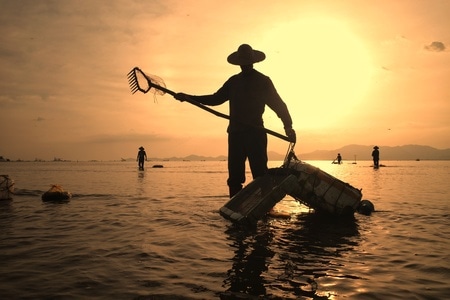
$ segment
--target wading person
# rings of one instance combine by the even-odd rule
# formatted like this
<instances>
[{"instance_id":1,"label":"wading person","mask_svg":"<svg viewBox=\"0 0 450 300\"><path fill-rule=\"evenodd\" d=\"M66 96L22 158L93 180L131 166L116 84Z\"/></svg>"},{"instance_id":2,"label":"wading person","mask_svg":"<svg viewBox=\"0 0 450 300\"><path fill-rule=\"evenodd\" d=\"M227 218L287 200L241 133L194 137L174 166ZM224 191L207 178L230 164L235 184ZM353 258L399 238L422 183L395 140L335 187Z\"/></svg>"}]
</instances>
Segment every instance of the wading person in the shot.
<instances>
[{"instance_id":1,"label":"wading person","mask_svg":"<svg viewBox=\"0 0 450 300\"><path fill-rule=\"evenodd\" d=\"M139 149L136 160L138 163L139 170L144 170L144 161L148 160L147 159L147 156L144 147L141 146Z\"/></svg>"},{"instance_id":2,"label":"wading person","mask_svg":"<svg viewBox=\"0 0 450 300\"><path fill-rule=\"evenodd\" d=\"M264 175L268 169L267 164L268 160L267 151L267 135L263 126L263 115L266 105L273 110L282 121L285 131L291 142L296 142L296 134L292 127L292 120L287 107L276 90L270 78L253 68L253 64L263 61L266 57L262 51L254 50L250 45L244 44L228 56L227 61L231 64L240 66L241 72L229 78L216 93L208 95L196 96L183 93L176 94L175 98L181 101L187 101L191 99L206 105L214 106L229 101L229 111L230 119L228 129L228 170L229 176L227 181L230 198L240 191L245 181L245 163L248 159L253 178Z\"/></svg>"},{"instance_id":3,"label":"wading person","mask_svg":"<svg viewBox=\"0 0 450 300\"><path fill-rule=\"evenodd\" d=\"M372 152L373 161L374 165L374 168L379 168L379 149L378 151L379 147L377 146L376 146L372 149L374 149Z\"/></svg>"}]
</instances>

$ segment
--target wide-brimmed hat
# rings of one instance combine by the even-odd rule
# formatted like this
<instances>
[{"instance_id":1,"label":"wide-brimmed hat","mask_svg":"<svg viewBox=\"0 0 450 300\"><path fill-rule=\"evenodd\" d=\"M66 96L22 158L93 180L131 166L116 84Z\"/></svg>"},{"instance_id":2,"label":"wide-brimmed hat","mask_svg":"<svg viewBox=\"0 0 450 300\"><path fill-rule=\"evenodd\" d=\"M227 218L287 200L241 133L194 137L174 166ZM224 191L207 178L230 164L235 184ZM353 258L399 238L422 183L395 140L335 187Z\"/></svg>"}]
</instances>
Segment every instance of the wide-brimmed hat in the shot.
<instances>
[{"instance_id":1,"label":"wide-brimmed hat","mask_svg":"<svg viewBox=\"0 0 450 300\"><path fill-rule=\"evenodd\" d=\"M139 147L140 150L144 150L144 147L140 146L142 147Z\"/></svg>"},{"instance_id":2,"label":"wide-brimmed hat","mask_svg":"<svg viewBox=\"0 0 450 300\"><path fill-rule=\"evenodd\" d=\"M378 146L374 146L373 149L379 149L379 147Z\"/></svg>"},{"instance_id":3,"label":"wide-brimmed hat","mask_svg":"<svg viewBox=\"0 0 450 300\"><path fill-rule=\"evenodd\" d=\"M250 65L264 60L266 56L263 52L257 50L251 49L253 48L249 45L247 44L243 44L239 46L238 50L234 52L228 56L227 60L230 64L237 65Z\"/></svg>"}]
</instances>

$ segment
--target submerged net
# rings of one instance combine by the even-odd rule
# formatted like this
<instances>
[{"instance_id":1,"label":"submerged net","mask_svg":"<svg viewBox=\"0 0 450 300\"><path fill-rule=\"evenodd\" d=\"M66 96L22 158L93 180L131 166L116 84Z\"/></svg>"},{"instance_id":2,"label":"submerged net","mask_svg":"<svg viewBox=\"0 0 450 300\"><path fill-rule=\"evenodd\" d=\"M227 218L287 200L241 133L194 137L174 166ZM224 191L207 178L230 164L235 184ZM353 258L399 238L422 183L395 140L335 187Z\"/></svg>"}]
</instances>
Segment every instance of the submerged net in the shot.
<instances>
[{"instance_id":1,"label":"submerged net","mask_svg":"<svg viewBox=\"0 0 450 300\"><path fill-rule=\"evenodd\" d=\"M14 181L7 175L0 175L0 200L8 200L12 198L12 196L11 196L14 192Z\"/></svg>"}]
</instances>

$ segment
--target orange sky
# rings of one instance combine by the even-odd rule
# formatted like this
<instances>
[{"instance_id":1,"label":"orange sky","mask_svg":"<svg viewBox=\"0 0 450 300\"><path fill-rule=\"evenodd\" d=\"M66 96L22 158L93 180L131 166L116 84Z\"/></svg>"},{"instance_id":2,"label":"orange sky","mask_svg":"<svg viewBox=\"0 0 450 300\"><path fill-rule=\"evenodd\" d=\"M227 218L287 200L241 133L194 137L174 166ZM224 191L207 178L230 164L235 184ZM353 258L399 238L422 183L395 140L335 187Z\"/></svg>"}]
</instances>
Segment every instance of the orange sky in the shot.
<instances>
[{"instance_id":1,"label":"orange sky","mask_svg":"<svg viewBox=\"0 0 450 300\"><path fill-rule=\"evenodd\" d=\"M15 160L52 159L56 157L73 160L117 160L123 157L135 157L139 146L145 146L150 157L184 156L194 154L214 156L227 154L226 121L187 103L180 103L168 95L155 98L148 94L131 95L125 75L135 66L163 78L168 88L193 94L213 93L232 75L240 70L226 62L226 57L242 43L247 43L266 53L266 60L255 65L257 69L271 77L279 93L289 107L298 137L296 152L300 154L320 149L332 150L350 144L395 146L409 144L429 145L441 149L450 147L450 1L440 0L374 1L226 1L163 0L159 1L52 1L0 0L0 100L2 136L0 146L0 155ZM268 108L264 117L267 128L284 134L281 121ZM288 143L275 137L269 137L269 150L285 154ZM213 108L228 115L227 104Z\"/></svg>"}]
</instances>

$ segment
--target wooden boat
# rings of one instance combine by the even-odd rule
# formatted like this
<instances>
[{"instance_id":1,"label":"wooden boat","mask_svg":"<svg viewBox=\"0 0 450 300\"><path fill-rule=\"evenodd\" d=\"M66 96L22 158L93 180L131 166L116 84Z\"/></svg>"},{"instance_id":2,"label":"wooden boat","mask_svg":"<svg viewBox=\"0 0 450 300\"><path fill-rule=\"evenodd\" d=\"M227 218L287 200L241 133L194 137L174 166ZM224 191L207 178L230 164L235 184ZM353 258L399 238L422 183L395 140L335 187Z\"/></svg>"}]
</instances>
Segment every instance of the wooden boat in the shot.
<instances>
[{"instance_id":1,"label":"wooden boat","mask_svg":"<svg viewBox=\"0 0 450 300\"><path fill-rule=\"evenodd\" d=\"M282 174L281 176L269 174L264 175L266 176L259 177L252 181L243 189L233 197L218 211L225 218L230 220L235 223L246 225L253 225L273 208L277 202L281 201L285 197L287 193L293 192L297 187L297 177L294 175L288 175Z\"/></svg>"},{"instance_id":2,"label":"wooden boat","mask_svg":"<svg viewBox=\"0 0 450 300\"><path fill-rule=\"evenodd\" d=\"M325 213L338 216L344 216L353 215L358 209L362 196L361 190L357 189L349 184L342 181L323 171L318 168L304 162L297 160L293 160L284 165L297 176L298 187L294 191L288 194L301 203L311 208L320 213Z\"/></svg>"},{"instance_id":3,"label":"wooden boat","mask_svg":"<svg viewBox=\"0 0 450 300\"><path fill-rule=\"evenodd\" d=\"M72 196L70 192L64 191L62 187L59 185L52 185L50 189L46 192L41 197L44 202L69 202Z\"/></svg>"},{"instance_id":4,"label":"wooden boat","mask_svg":"<svg viewBox=\"0 0 450 300\"><path fill-rule=\"evenodd\" d=\"M7 175L0 175L0 200L10 200L12 199L12 195L14 192L14 181Z\"/></svg>"},{"instance_id":5,"label":"wooden boat","mask_svg":"<svg viewBox=\"0 0 450 300\"><path fill-rule=\"evenodd\" d=\"M219 211L221 215L235 223L244 224L254 224L271 210L277 202L281 201L286 195L289 195L304 205L312 209L318 213L323 213L335 216L352 217L355 212L359 210L362 196L361 190L357 189L349 184L342 181L311 165L296 159L293 160L289 159L279 168L271 168L266 175L255 179L226 203ZM365 209L362 213L368 214ZM371 208L366 205L366 209Z\"/></svg>"}]
</instances>

